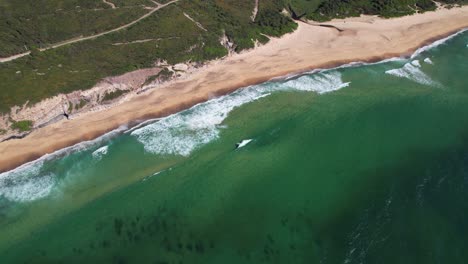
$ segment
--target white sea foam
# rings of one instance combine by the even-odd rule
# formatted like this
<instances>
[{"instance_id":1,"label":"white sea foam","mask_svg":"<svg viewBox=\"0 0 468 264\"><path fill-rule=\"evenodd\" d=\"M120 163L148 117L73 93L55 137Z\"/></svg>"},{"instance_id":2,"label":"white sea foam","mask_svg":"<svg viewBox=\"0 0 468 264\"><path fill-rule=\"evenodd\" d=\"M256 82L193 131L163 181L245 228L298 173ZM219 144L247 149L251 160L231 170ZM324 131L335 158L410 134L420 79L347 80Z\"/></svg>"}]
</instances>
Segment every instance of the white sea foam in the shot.
<instances>
[{"instance_id":1,"label":"white sea foam","mask_svg":"<svg viewBox=\"0 0 468 264\"><path fill-rule=\"evenodd\" d=\"M341 78L341 74L336 71L331 73L319 73L312 75L307 75L291 80L287 81L284 85L297 90L308 91L312 91L321 94L338 90L345 87L349 86L350 82L344 83Z\"/></svg>"},{"instance_id":2,"label":"white sea foam","mask_svg":"<svg viewBox=\"0 0 468 264\"><path fill-rule=\"evenodd\" d=\"M436 41L432 43L422 47L416 50L410 57L411 60L415 58L422 53L436 47L457 36L467 31L468 31L468 27L464 29L459 31L445 38ZM402 61L407 60L402 57L393 57L375 62L363 62L359 61L346 64L333 68L334 69L350 68L369 65L375 65L389 62ZM293 75L289 75L286 80L292 79L303 74L295 74ZM316 69L306 73L311 74L325 70L323 69ZM467 46L468 48L468 43Z\"/></svg>"},{"instance_id":3,"label":"white sea foam","mask_svg":"<svg viewBox=\"0 0 468 264\"><path fill-rule=\"evenodd\" d=\"M441 85L433 80L420 69L421 65L418 60L412 60L411 62L404 65L403 68L398 69L394 69L386 71L387 74L389 74L400 77L407 78L411 80L421 84L435 86L440 87ZM445 43L449 40L467 31L467 28L460 31L445 38L436 41L430 44L420 48L411 55L410 59L414 59L422 53L429 50L439 46ZM425 58L424 61L429 64L434 64L430 58Z\"/></svg>"},{"instance_id":4,"label":"white sea foam","mask_svg":"<svg viewBox=\"0 0 468 264\"><path fill-rule=\"evenodd\" d=\"M55 176L53 173L41 172L43 162L37 162L6 173L0 174L0 197L3 197L11 201L18 202L27 202L42 198L49 194L55 184Z\"/></svg>"},{"instance_id":5,"label":"white sea foam","mask_svg":"<svg viewBox=\"0 0 468 264\"><path fill-rule=\"evenodd\" d=\"M154 173L153 174L146 177L142 179L143 182L149 179L162 173L166 171L165 170L161 170L163 171L159 171ZM171 170L170 168L169 170Z\"/></svg>"},{"instance_id":6,"label":"white sea foam","mask_svg":"<svg viewBox=\"0 0 468 264\"><path fill-rule=\"evenodd\" d=\"M420 60L415 60L411 61L411 63L412 65L417 67L421 67L421 65L419 61Z\"/></svg>"},{"instance_id":7,"label":"white sea foam","mask_svg":"<svg viewBox=\"0 0 468 264\"><path fill-rule=\"evenodd\" d=\"M44 163L69 154L75 152L82 151L108 140L128 128L125 125L117 129L106 134L94 140L82 142L73 146L59 150L51 154L47 154L36 160L25 164L15 169L6 172L0 173L0 197L3 197L11 201L20 202L26 202L36 200L48 196L55 185L57 180L54 172L43 169Z\"/></svg>"},{"instance_id":8,"label":"white sea foam","mask_svg":"<svg viewBox=\"0 0 468 264\"><path fill-rule=\"evenodd\" d=\"M391 62L405 61L407 59L400 57L392 57L390 58L374 62L364 62L360 61L352 62L338 66L333 68L327 69L320 68L312 70L307 72L301 73L295 73L287 75L288 76L278 77L272 78L271 81L279 81L283 80L287 81L301 76L319 73L320 72L326 72L334 70L344 69L349 68L353 68L363 66L376 65Z\"/></svg>"},{"instance_id":9,"label":"white sea foam","mask_svg":"<svg viewBox=\"0 0 468 264\"><path fill-rule=\"evenodd\" d=\"M430 65L434 64L432 60L429 58L425 58L423 61L428 64L432 64Z\"/></svg>"},{"instance_id":10,"label":"white sea foam","mask_svg":"<svg viewBox=\"0 0 468 264\"><path fill-rule=\"evenodd\" d=\"M193 150L218 138L220 132L221 124L232 110L240 106L267 96L276 91L297 90L324 93L334 91L349 85L349 83L343 83L340 72L335 71L327 71L308 76L303 76L296 79L286 81L282 83L278 82L272 82L248 87L234 92L234 93L211 100L197 105L189 109L176 114L171 115L145 127L139 128L131 132L144 146L145 150L151 153L165 155L177 155L188 156Z\"/></svg>"},{"instance_id":11,"label":"white sea foam","mask_svg":"<svg viewBox=\"0 0 468 264\"><path fill-rule=\"evenodd\" d=\"M123 133L125 134L129 134L135 130L142 127L155 122L160 120L162 118L153 118L155 119L150 119L140 123L130 129L127 130Z\"/></svg>"},{"instance_id":12,"label":"white sea foam","mask_svg":"<svg viewBox=\"0 0 468 264\"><path fill-rule=\"evenodd\" d=\"M138 140L143 143L146 151L157 154L167 154L188 156L194 149L219 137L219 132L218 127L233 109L244 104L260 98L264 93L257 88L260 86L253 86L234 92L233 94L214 99L210 101L197 105L185 111L166 117L155 123L135 130L131 134L137 137Z\"/></svg>"},{"instance_id":13,"label":"white sea foam","mask_svg":"<svg viewBox=\"0 0 468 264\"><path fill-rule=\"evenodd\" d=\"M363 66L377 65L386 63L391 62L393 62L404 61L405 59L401 57L392 57L390 58L374 62L364 62L360 61L352 62L333 68L334 69L338 69L353 68ZM325 69L319 69L319 71L323 71Z\"/></svg>"},{"instance_id":14,"label":"white sea foam","mask_svg":"<svg viewBox=\"0 0 468 264\"><path fill-rule=\"evenodd\" d=\"M253 100L257 100L268 96L272 94L270 93L266 93L261 95L260 95L254 98L253 99Z\"/></svg>"},{"instance_id":15,"label":"white sea foam","mask_svg":"<svg viewBox=\"0 0 468 264\"><path fill-rule=\"evenodd\" d=\"M97 159L98 160L102 159L102 157L106 155L108 151L108 146L104 146L96 150L92 153L93 158Z\"/></svg>"},{"instance_id":16,"label":"white sea foam","mask_svg":"<svg viewBox=\"0 0 468 264\"><path fill-rule=\"evenodd\" d=\"M412 63L406 63L402 68L394 69L386 71L385 73L395 76L408 79L421 84L433 86L441 86L436 82L434 81L427 75L417 66L416 66Z\"/></svg>"},{"instance_id":17,"label":"white sea foam","mask_svg":"<svg viewBox=\"0 0 468 264\"><path fill-rule=\"evenodd\" d=\"M238 142L237 149L242 148L249 144L251 141L252 143L252 139L244 139L246 140L242 140L239 144Z\"/></svg>"},{"instance_id":18,"label":"white sea foam","mask_svg":"<svg viewBox=\"0 0 468 264\"><path fill-rule=\"evenodd\" d=\"M349 85L349 83L343 83L339 72L327 71L320 69L308 73L315 73L311 76L289 76L284 84L272 83L245 88L233 93L196 106L189 110L158 120L150 120L128 131L144 144L147 151L164 154L189 155L193 149L218 137L221 123L233 109L243 104L268 96L271 92L292 89L322 93L334 91ZM55 183L55 175L51 172L40 173L44 162L78 151L85 150L110 138L129 128L121 126L120 128L104 135L95 140L83 142L67 148L45 155L39 159L25 164L11 171L0 173L0 195L12 201L30 201L47 196L50 192ZM400 77L404 77L423 84L435 84L414 62L405 64L403 68L390 70L385 73ZM417 50L410 58L414 58L423 52L437 46L467 30L466 29ZM405 59L396 57L373 63L354 62L335 68L336 69L378 64L393 61L400 61ZM94 155L105 155L103 149ZM431 64L431 60L427 57L424 62ZM157 121L155 123L147 126L143 125Z\"/></svg>"},{"instance_id":19,"label":"white sea foam","mask_svg":"<svg viewBox=\"0 0 468 264\"><path fill-rule=\"evenodd\" d=\"M411 58L414 58L424 52L431 49L441 45L442 43L443 45L446 41L451 39L467 31L468 29L468 28L466 28L462 30L445 38L438 40L428 45L422 47L416 50L411 56Z\"/></svg>"}]
</instances>

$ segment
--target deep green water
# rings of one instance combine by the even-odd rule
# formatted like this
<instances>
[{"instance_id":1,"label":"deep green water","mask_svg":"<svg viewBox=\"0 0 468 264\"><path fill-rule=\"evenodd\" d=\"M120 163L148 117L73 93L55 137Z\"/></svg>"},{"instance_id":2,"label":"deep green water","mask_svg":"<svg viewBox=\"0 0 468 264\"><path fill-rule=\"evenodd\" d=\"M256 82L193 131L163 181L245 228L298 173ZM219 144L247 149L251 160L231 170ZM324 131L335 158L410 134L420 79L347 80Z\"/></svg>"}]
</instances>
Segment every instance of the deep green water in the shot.
<instances>
[{"instance_id":1,"label":"deep green water","mask_svg":"<svg viewBox=\"0 0 468 264\"><path fill-rule=\"evenodd\" d=\"M467 263L468 256L468 31L411 58L324 71L246 88L137 129L85 144L0 175L0 263L337 263ZM244 139L253 139L246 146L236 150L234 144Z\"/></svg>"}]
</instances>

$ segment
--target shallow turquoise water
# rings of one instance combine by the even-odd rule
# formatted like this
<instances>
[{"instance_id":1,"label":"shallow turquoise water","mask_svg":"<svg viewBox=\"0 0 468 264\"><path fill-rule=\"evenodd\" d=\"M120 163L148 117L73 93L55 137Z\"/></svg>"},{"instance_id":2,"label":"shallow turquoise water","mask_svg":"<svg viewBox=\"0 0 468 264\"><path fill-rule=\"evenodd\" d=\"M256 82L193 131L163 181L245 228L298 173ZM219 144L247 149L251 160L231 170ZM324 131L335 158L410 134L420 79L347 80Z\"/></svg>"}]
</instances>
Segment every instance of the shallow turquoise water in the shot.
<instances>
[{"instance_id":1,"label":"shallow turquoise water","mask_svg":"<svg viewBox=\"0 0 468 264\"><path fill-rule=\"evenodd\" d=\"M114 134L0 175L0 263L198 263L465 263L468 258L468 84L468 33L466 32L411 58L323 71L246 88L136 129ZM247 146L235 150L235 144L245 139L253 139Z\"/></svg>"}]
</instances>

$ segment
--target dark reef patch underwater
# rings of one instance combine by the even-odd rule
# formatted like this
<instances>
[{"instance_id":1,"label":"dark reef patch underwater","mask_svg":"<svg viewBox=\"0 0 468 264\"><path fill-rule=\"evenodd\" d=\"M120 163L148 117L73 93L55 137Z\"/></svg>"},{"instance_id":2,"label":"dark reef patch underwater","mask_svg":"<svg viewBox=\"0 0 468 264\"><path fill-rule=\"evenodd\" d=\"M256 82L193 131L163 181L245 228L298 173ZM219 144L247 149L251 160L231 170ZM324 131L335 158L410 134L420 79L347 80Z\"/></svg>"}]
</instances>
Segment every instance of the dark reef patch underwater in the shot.
<instances>
[{"instance_id":1,"label":"dark reef patch underwater","mask_svg":"<svg viewBox=\"0 0 468 264\"><path fill-rule=\"evenodd\" d=\"M468 32L465 31L439 45L422 51L407 59L396 59L380 63L326 70L246 88L116 136L81 145L66 155L50 156L0 175L0 263L323 263L465 263L468 258L468 71ZM252 138L250 143L237 150L234 144Z\"/></svg>"}]
</instances>

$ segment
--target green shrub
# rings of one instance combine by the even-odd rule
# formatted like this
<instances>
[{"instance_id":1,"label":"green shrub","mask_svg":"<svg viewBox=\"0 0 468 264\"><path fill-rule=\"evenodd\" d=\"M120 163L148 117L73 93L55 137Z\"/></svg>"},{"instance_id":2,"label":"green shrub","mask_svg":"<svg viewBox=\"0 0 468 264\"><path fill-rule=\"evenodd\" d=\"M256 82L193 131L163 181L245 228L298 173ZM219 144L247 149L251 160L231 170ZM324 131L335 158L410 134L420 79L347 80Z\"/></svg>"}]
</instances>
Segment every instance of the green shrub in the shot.
<instances>
[{"instance_id":1,"label":"green shrub","mask_svg":"<svg viewBox=\"0 0 468 264\"><path fill-rule=\"evenodd\" d=\"M151 76L146 79L144 85L148 84L158 79L161 81L166 81L170 79L173 75L173 72L167 69L167 68L163 68L158 74L154 75Z\"/></svg>"},{"instance_id":2,"label":"green shrub","mask_svg":"<svg viewBox=\"0 0 468 264\"><path fill-rule=\"evenodd\" d=\"M86 105L87 101L84 99L80 99L80 100L79 104L78 104L74 106L75 110L78 110L82 108Z\"/></svg>"},{"instance_id":3,"label":"green shrub","mask_svg":"<svg viewBox=\"0 0 468 264\"><path fill-rule=\"evenodd\" d=\"M11 126L12 129L21 131L22 132L26 132L31 130L33 125L33 122L29 120L23 120L21 121L14 121Z\"/></svg>"},{"instance_id":4,"label":"green shrub","mask_svg":"<svg viewBox=\"0 0 468 264\"><path fill-rule=\"evenodd\" d=\"M130 92L127 90L117 90L110 92L106 93L103 99L101 100L104 102L113 100L119 97L128 92Z\"/></svg>"}]
</instances>

